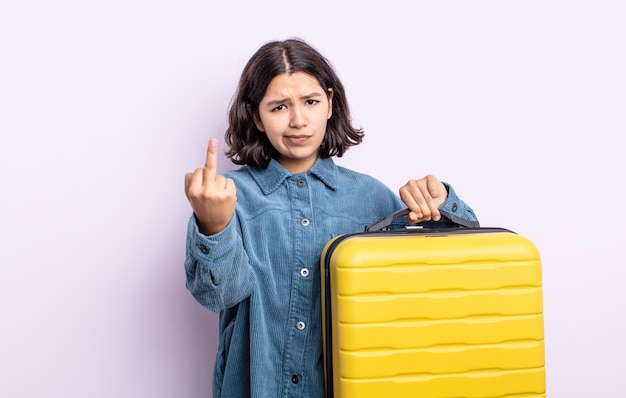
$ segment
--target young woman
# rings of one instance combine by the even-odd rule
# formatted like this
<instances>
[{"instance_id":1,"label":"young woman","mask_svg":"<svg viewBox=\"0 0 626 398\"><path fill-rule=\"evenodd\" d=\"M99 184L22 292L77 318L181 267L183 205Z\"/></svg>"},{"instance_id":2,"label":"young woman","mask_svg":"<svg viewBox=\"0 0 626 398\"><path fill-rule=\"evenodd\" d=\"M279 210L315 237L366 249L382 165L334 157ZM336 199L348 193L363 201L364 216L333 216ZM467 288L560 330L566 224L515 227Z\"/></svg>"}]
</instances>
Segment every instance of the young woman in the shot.
<instances>
[{"instance_id":1,"label":"young woman","mask_svg":"<svg viewBox=\"0 0 626 398\"><path fill-rule=\"evenodd\" d=\"M209 140L205 166L185 175L185 190L193 211L188 224L185 267L188 289L200 304L220 314L219 345L213 380L213 398L323 397L323 372L319 259L324 245L334 236L358 231L402 208L411 209L406 222L451 226L440 219L440 209L468 220L477 220L471 208L458 197L451 186L430 175L407 183L396 194L374 178L336 165L331 157L343 155L348 148L361 142L364 132L351 126L350 112L343 86L330 64L319 52L300 39L268 42L254 54L244 69L231 109L226 133L227 155L241 167L222 176L216 174L217 140Z\"/></svg>"}]
</instances>

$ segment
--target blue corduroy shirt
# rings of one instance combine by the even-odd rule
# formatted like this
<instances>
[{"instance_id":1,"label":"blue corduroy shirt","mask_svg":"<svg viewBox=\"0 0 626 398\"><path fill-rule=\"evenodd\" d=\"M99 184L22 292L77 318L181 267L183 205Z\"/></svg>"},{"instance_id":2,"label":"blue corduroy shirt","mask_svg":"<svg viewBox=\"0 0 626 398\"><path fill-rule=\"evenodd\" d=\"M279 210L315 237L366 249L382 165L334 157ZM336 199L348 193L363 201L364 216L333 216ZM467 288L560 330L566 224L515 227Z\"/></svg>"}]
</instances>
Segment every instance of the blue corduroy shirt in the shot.
<instances>
[{"instance_id":1,"label":"blue corduroy shirt","mask_svg":"<svg viewBox=\"0 0 626 398\"><path fill-rule=\"evenodd\" d=\"M325 244L337 235L363 231L365 227L405 207L399 196L373 177L338 166L330 159L318 159L312 168L301 174L292 174L273 159L265 170L245 166L224 175L234 180L237 188L237 202L235 215L227 227L218 234L207 236L200 233L193 214L188 223L185 266L187 287L198 302L209 309L219 313L219 343L213 378L213 398L265 398L298 397L315 398L324 397L320 286L320 255ZM448 198L441 208L464 219L477 220L472 209L458 197L447 183Z\"/></svg>"}]
</instances>

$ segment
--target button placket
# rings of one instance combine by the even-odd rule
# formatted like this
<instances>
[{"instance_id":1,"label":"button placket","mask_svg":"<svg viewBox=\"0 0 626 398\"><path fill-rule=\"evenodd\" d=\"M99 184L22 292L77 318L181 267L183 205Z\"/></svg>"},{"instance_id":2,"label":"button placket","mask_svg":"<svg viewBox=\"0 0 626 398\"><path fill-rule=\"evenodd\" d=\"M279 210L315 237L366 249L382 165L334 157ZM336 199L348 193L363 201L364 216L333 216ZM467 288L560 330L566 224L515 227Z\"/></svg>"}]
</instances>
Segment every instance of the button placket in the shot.
<instances>
[{"instance_id":1,"label":"button placket","mask_svg":"<svg viewBox=\"0 0 626 398\"><path fill-rule=\"evenodd\" d=\"M290 275L294 278L293 282L289 315L291 327L287 334L293 355L284 362L285 369L291 370L287 374L293 388L302 388L302 364L294 359L302 357L306 349L308 337L308 316L311 305L311 297L310 292L312 288L311 279L311 271L302 260L308 257L311 247L308 243L314 238L314 231L311 222L313 214L307 178L303 175L299 175L290 182L293 208L293 221L296 227L294 238L297 248L294 260L295 272Z\"/></svg>"}]
</instances>

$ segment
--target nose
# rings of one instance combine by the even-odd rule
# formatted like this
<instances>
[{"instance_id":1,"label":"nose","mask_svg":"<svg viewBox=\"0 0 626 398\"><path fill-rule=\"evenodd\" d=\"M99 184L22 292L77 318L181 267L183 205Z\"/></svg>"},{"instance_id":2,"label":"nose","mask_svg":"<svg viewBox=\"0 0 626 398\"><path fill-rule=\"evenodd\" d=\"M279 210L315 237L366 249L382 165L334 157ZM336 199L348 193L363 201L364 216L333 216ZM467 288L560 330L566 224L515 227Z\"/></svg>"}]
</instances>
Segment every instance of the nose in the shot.
<instances>
[{"instance_id":1,"label":"nose","mask_svg":"<svg viewBox=\"0 0 626 398\"><path fill-rule=\"evenodd\" d=\"M306 126L306 122L303 110L298 106L296 106L291 108L292 112L291 113L290 123L290 127L298 129L303 127Z\"/></svg>"}]
</instances>

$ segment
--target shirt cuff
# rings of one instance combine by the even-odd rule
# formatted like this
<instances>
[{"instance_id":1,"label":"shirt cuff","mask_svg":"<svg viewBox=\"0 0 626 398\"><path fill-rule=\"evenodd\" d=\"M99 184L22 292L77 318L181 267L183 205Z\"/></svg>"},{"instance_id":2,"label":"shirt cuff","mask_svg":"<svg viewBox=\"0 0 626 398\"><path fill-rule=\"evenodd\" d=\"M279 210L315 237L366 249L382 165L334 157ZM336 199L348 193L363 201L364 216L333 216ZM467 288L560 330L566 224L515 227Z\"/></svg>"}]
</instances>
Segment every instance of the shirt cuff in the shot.
<instances>
[{"instance_id":1,"label":"shirt cuff","mask_svg":"<svg viewBox=\"0 0 626 398\"><path fill-rule=\"evenodd\" d=\"M463 203L457 195L454 189L450 184L443 182L443 183L447 190L448 194L446 200L439 208L439 209L447 212L451 214L464 214L460 208L463 204Z\"/></svg>"},{"instance_id":2,"label":"shirt cuff","mask_svg":"<svg viewBox=\"0 0 626 398\"><path fill-rule=\"evenodd\" d=\"M197 221L196 216L192 215L189 221L189 230L191 239L190 248L194 256L199 259L212 260L219 258L228 253L234 248L235 242L237 242L237 233L234 224L234 216L227 226L221 231L212 235L205 235L200 232Z\"/></svg>"}]
</instances>

